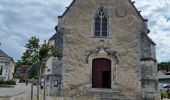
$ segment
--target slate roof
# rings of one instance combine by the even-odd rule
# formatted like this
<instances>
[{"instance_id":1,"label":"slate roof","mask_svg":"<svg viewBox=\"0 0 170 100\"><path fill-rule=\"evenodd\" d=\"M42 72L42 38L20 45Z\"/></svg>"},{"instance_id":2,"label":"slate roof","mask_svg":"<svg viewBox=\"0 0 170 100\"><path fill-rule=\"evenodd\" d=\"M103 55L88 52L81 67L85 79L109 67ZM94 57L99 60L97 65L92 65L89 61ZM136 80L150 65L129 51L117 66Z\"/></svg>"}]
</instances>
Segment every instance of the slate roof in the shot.
<instances>
[{"instance_id":1,"label":"slate roof","mask_svg":"<svg viewBox=\"0 0 170 100\"><path fill-rule=\"evenodd\" d=\"M14 59L6 54L5 52L0 49L0 58L2 59L6 59L7 61L7 59L11 61L13 62L11 63L15 63Z\"/></svg>"},{"instance_id":2,"label":"slate roof","mask_svg":"<svg viewBox=\"0 0 170 100\"><path fill-rule=\"evenodd\" d=\"M158 76L165 75L166 75L167 71L165 70L161 70L159 71L158 72Z\"/></svg>"},{"instance_id":3,"label":"slate roof","mask_svg":"<svg viewBox=\"0 0 170 100\"><path fill-rule=\"evenodd\" d=\"M50 41L55 40L59 40L61 37L62 33L59 31L58 31L48 40Z\"/></svg>"},{"instance_id":4,"label":"slate roof","mask_svg":"<svg viewBox=\"0 0 170 100\"><path fill-rule=\"evenodd\" d=\"M58 35L56 32L49 40L50 41L55 40Z\"/></svg>"},{"instance_id":5,"label":"slate roof","mask_svg":"<svg viewBox=\"0 0 170 100\"><path fill-rule=\"evenodd\" d=\"M0 57L3 57L10 58L5 52L0 49Z\"/></svg>"}]
</instances>

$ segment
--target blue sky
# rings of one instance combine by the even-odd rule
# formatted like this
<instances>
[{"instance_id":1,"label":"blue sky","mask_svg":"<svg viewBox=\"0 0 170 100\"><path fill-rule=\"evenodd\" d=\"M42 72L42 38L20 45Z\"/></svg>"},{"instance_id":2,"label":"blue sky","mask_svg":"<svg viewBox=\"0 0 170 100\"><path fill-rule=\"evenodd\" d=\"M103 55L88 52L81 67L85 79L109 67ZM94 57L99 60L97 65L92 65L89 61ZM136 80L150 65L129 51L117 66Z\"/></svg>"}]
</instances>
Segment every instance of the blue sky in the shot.
<instances>
[{"instance_id":1,"label":"blue sky","mask_svg":"<svg viewBox=\"0 0 170 100\"><path fill-rule=\"evenodd\" d=\"M55 32L54 28L57 24L57 16L62 14L67 6L71 3L72 0L0 0L0 41L2 44L0 48L6 52L9 56L14 57L15 60L20 59L20 57L24 51L25 49L24 47L28 39L32 36L36 36L40 38L42 40L49 39ZM141 13L143 17L148 19L149 21L149 25L148 25L151 31L152 32L148 35L157 43L156 50L157 54L157 58L159 62L164 61L170 61L170 7L170 0L135 0L136 2L135 4L138 9L142 11Z\"/></svg>"}]
</instances>

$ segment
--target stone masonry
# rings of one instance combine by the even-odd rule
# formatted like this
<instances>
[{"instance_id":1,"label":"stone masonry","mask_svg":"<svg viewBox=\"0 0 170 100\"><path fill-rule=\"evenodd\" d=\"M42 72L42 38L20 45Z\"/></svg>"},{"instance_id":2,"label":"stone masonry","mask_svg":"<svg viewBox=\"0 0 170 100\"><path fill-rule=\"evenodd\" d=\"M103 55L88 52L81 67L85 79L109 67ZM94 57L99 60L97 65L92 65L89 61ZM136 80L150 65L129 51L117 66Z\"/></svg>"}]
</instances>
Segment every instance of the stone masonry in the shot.
<instances>
[{"instance_id":1,"label":"stone masonry","mask_svg":"<svg viewBox=\"0 0 170 100\"><path fill-rule=\"evenodd\" d=\"M155 43L148 37L149 31L147 25L147 20L143 18L137 10L133 3L129 0L74 0L71 4L67 9L62 15L58 17L58 24L55 35L48 42L54 42L54 46L60 49L63 53L63 57L61 60L53 59L52 74L51 76L53 76L50 89L50 94L62 96L66 95L73 96L95 96L99 100L159 100L158 82L156 77L157 67L155 49ZM93 60L99 58L103 58L111 60L111 89L99 88L92 88L93 75L92 74ZM106 13L108 17L108 28L106 37L97 37L94 35L95 31L95 21L94 17L99 8L103 8ZM58 81L58 85L55 88L54 81Z\"/></svg>"}]
</instances>

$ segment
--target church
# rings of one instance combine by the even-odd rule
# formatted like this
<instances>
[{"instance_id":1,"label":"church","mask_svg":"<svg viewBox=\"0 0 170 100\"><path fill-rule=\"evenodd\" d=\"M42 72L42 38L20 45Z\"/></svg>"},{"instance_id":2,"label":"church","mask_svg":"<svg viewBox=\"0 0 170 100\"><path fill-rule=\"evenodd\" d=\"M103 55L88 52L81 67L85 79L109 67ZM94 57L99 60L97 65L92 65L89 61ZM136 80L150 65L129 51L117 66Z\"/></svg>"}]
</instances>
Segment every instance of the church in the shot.
<instances>
[{"instance_id":1,"label":"church","mask_svg":"<svg viewBox=\"0 0 170 100\"><path fill-rule=\"evenodd\" d=\"M148 20L143 18L140 13L136 8L131 0L73 0L71 4L61 16L58 16L58 23L56 27L56 33L49 39L49 43L62 51L64 57L60 60L50 57L46 64L48 67L45 71L46 80L49 87L48 90L49 95L68 96L74 97L83 96L90 96L95 97L99 100L159 100L159 96L158 81L156 76L157 72L157 63L155 49L155 43L148 37L149 31L147 24Z\"/></svg>"}]
</instances>

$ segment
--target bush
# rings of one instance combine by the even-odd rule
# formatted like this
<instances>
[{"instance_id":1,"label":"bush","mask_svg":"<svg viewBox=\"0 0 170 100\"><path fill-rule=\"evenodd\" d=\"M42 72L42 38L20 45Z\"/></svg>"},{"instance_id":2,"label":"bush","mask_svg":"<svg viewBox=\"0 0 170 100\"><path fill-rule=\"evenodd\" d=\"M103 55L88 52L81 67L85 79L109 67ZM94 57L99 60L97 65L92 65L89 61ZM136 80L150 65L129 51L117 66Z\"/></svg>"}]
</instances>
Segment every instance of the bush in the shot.
<instances>
[{"instance_id":1,"label":"bush","mask_svg":"<svg viewBox=\"0 0 170 100\"><path fill-rule=\"evenodd\" d=\"M16 85L16 82L13 80L8 80L4 83L6 83L6 85Z\"/></svg>"},{"instance_id":2,"label":"bush","mask_svg":"<svg viewBox=\"0 0 170 100\"><path fill-rule=\"evenodd\" d=\"M167 96L167 95L166 91L160 91L161 99L168 97Z\"/></svg>"},{"instance_id":3,"label":"bush","mask_svg":"<svg viewBox=\"0 0 170 100\"><path fill-rule=\"evenodd\" d=\"M6 81L0 80L0 85L16 85L16 82L13 80L8 80Z\"/></svg>"},{"instance_id":4,"label":"bush","mask_svg":"<svg viewBox=\"0 0 170 100\"><path fill-rule=\"evenodd\" d=\"M0 81L0 85L5 84L5 81L1 80Z\"/></svg>"}]
</instances>

